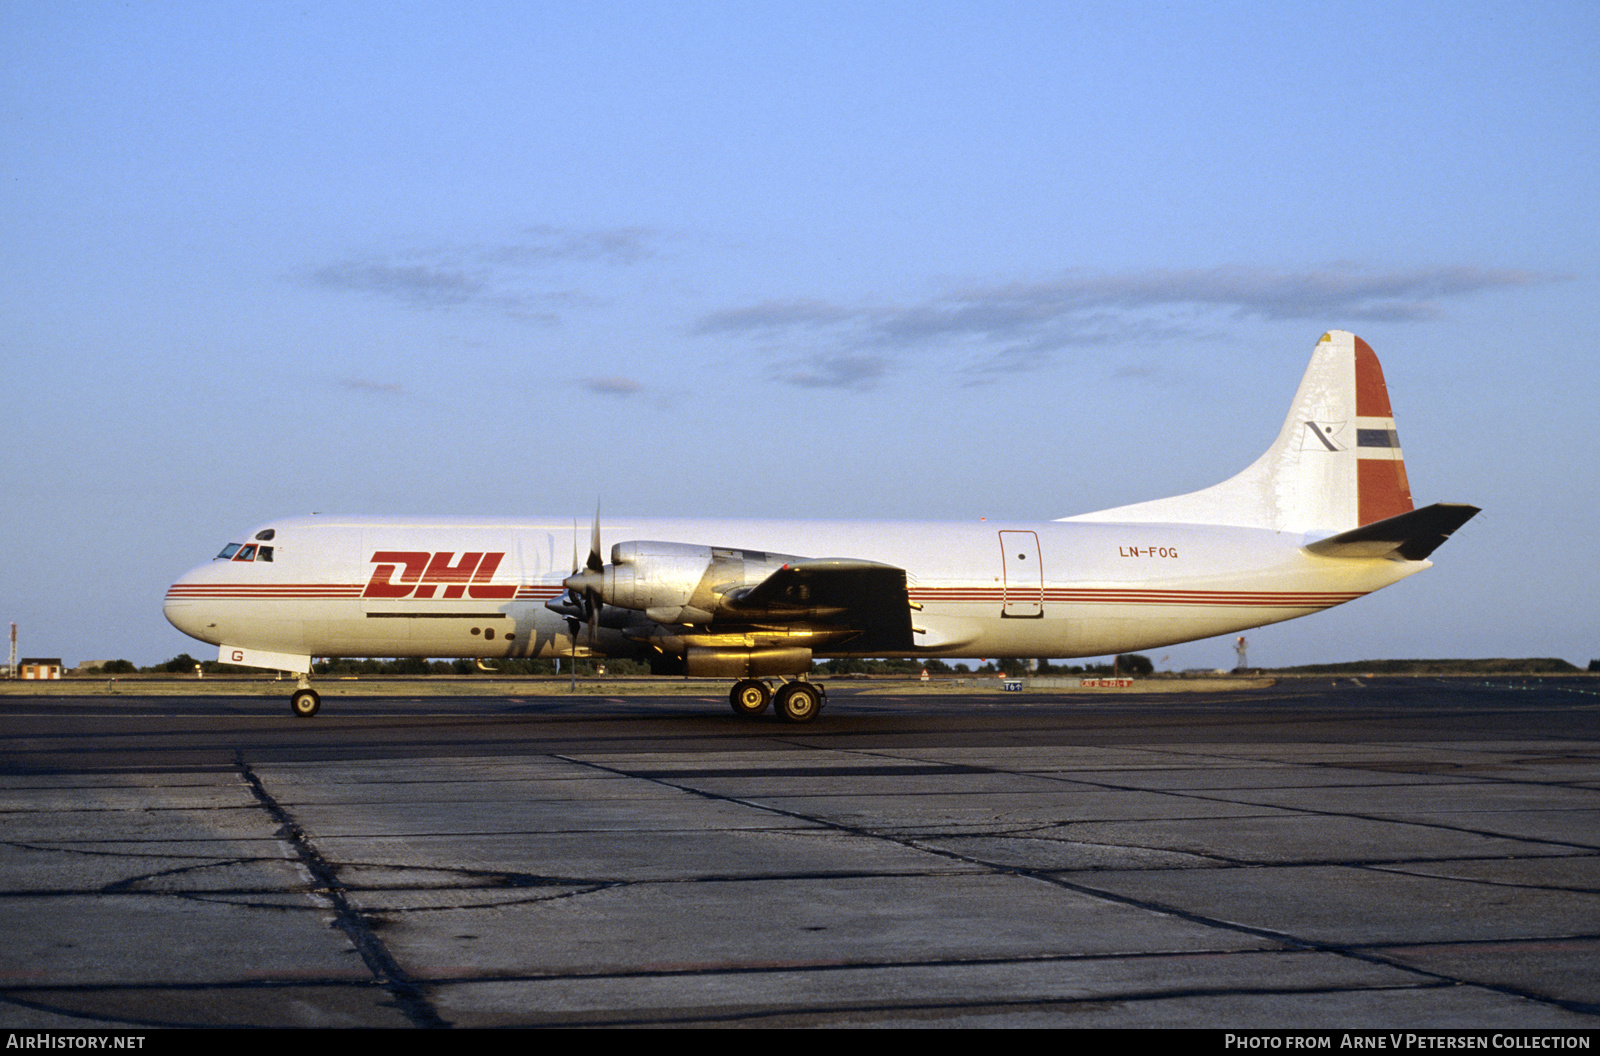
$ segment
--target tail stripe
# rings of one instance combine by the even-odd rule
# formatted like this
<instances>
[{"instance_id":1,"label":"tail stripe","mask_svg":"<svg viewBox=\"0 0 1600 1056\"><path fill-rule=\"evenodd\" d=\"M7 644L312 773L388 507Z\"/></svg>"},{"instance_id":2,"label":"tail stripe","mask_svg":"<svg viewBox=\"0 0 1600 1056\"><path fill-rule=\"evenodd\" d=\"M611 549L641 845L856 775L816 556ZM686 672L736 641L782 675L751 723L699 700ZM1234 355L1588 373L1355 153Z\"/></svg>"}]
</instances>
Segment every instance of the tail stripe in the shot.
<instances>
[{"instance_id":1,"label":"tail stripe","mask_svg":"<svg viewBox=\"0 0 1600 1056\"><path fill-rule=\"evenodd\" d=\"M1377 357L1369 345L1358 336L1352 335L1355 371L1355 404L1357 435L1356 472L1358 523L1364 525L1412 511L1414 507L1384 375Z\"/></svg>"},{"instance_id":2,"label":"tail stripe","mask_svg":"<svg viewBox=\"0 0 1600 1056\"><path fill-rule=\"evenodd\" d=\"M1356 379L1356 414L1360 417L1392 418L1393 414L1381 365L1372 348L1358 336L1351 335L1353 339ZM1329 335L1324 335L1325 341Z\"/></svg>"},{"instance_id":3,"label":"tail stripe","mask_svg":"<svg viewBox=\"0 0 1600 1056\"><path fill-rule=\"evenodd\" d=\"M1357 458L1357 484L1360 524L1364 525L1408 512L1414 508L1404 465L1397 452L1393 458L1370 457L1363 451Z\"/></svg>"}]
</instances>

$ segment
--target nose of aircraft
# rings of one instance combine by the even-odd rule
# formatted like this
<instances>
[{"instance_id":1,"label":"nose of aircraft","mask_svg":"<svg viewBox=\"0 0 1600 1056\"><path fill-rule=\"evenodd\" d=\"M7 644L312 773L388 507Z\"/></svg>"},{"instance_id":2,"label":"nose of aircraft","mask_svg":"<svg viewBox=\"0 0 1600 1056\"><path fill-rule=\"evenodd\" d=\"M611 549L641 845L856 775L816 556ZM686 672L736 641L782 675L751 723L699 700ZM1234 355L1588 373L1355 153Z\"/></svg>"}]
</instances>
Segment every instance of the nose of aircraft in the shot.
<instances>
[{"instance_id":1,"label":"nose of aircraft","mask_svg":"<svg viewBox=\"0 0 1600 1056\"><path fill-rule=\"evenodd\" d=\"M169 587L163 606L163 614L172 625L187 635L212 644L219 644L214 616L207 599L211 594L204 583L210 564L191 569Z\"/></svg>"}]
</instances>

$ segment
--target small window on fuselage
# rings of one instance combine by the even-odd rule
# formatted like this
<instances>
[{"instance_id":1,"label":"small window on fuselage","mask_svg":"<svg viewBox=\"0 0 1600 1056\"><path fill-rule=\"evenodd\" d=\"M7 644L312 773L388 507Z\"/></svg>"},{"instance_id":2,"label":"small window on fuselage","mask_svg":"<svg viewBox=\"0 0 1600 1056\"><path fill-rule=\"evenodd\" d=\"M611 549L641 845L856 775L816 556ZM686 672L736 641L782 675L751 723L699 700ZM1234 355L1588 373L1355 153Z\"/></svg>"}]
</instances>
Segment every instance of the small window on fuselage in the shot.
<instances>
[{"instance_id":1,"label":"small window on fuselage","mask_svg":"<svg viewBox=\"0 0 1600 1056\"><path fill-rule=\"evenodd\" d=\"M241 549L241 544L233 543L228 543L217 556L217 559L230 559Z\"/></svg>"},{"instance_id":2,"label":"small window on fuselage","mask_svg":"<svg viewBox=\"0 0 1600 1056\"><path fill-rule=\"evenodd\" d=\"M263 542L270 541L275 537L275 529L269 528L258 532L255 536L255 540Z\"/></svg>"}]
</instances>

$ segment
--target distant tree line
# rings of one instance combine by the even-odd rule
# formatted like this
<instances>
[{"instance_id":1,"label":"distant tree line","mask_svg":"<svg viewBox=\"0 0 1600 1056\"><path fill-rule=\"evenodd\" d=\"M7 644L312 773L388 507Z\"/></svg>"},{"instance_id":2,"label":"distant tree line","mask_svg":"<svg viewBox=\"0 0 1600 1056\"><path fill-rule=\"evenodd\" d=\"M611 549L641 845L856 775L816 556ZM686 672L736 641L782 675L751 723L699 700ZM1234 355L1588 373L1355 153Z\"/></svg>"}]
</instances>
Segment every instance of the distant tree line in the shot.
<instances>
[{"instance_id":1,"label":"distant tree line","mask_svg":"<svg viewBox=\"0 0 1600 1056\"><path fill-rule=\"evenodd\" d=\"M449 660L428 660L423 658L369 659L331 658L314 664L314 672L319 675L346 676L400 675L409 676L444 675L547 676L571 674L575 663L579 677L595 677L599 666L610 676L621 676L649 674L648 663L624 658L598 660L562 658L558 661L550 659L508 657L482 660L463 658Z\"/></svg>"},{"instance_id":2,"label":"distant tree line","mask_svg":"<svg viewBox=\"0 0 1600 1056\"><path fill-rule=\"evenodd\" d=\"M575 662L578 677L595 678L602 667L606 676L626 677L650 674L648 662L623 658L596 660L501 658L479 662L473 659L431 660L424 658L361 659L329 658L314 663L315 675L337 677L464 675L515 676L568 676ZM1154 662L1140 654L1120 654L1113 663L1063 664L1041 659L1032 662L1016 659L989 660L977 667L935 659L877 659L841 658L815 662L810 672L816 676L888 676L915 677L925 668L933 677L988 676L1023 677L1028 675L1091 676L1120 675L1142 677L1154 674ZM1280 674L1447 674L1578 673L1582 669L1560 658L1530 658L1522 659L1378 660L1267 669ZM204 674L264 675L262 669L198 660L184 652L164 662L142 668L125 659L109 660L78 673L106 676L135 675L193 675L198 665ZM1600 673L1600 660L1589 660L1587 671Z\"/></svg>"},{"instance_id":3,"label":"distant tree line","mask_svg":"<svg viewBox=\"0 0 1600 1056\"><path fill-rule=\"evenodd\" d=\"M533 676L569 675L575 663L578 677L596 677L600 667L608 677L649 675L649 663L626 658L570 659L496 658L480 662L474 659L378 658L334 658L315 661L312 672L318 676L341 677L464 675ZM1148 658L1138 654L1118 655L1114 664L1065 665L1038 658L1029 668L1029 661L1017 659L990 660L973 669L966 663L951 664L939 659L884 659L840 658L813 662L811 673L816 676L916 676L925 669L935 677L1057 675L1149 675L1155 667ZM232 674L263 675L262 669L198 660L185 652L162 663L141 668L124 659L107 661L83 672L104 675L194 675L197 665L205 675Z\"/></svg>"},{"instance_id":4,"label":"distant tree line","mask_svg":"<svg viewBox=\"0 0 1600 1056\"><path fill-rule=\"evenodd\" d=\"M206 674L221 673L246 673L259 670L220 663L215 661L199 661L184 652L175 657L154 665L140 667L125 659L110 660L89 668L84 672L105 675L123 675L144 674L148 675L181 674L193 675L198 665Z\"/></svg>"},{"instance_id":5,"label":"distant tree line","mask_svg":"<svg viewBox=\"0 0 1600 1056\"><path fill-rule=\"evenodd\" d=\"M1154 672L1154 662L1141 654L1121 654L1111 663L1077 665L1055 664L1043 658L1032 661L1021 659L1005 659L984 662L975 669L964 663L951 664L939 659L871 659L841 658L813 663L812 673L818 675L917 675L925 668L931 676L944 677L971 675L1022 677L1029 675L1109 675L1114 674L1145 676Z\"/></svg>"},{"instance_id":6,"label":"distant tree line","mask_svg":"<svg viewBox=\"0 0 1600 1056\"><path fill-rule=\"evenodd\" d=\"M1497 658L1493 659L1445 659L1375 660L1304 666L1276 669L1278 673L1289 674L1508 674L1541 673L1545 674L1576 673L1581 670L1575 665L1560 658L1526 658L1520 659ZM1591 661L1589 671L1600 670L1600 661Z\"/></svg>"}]
</instances>

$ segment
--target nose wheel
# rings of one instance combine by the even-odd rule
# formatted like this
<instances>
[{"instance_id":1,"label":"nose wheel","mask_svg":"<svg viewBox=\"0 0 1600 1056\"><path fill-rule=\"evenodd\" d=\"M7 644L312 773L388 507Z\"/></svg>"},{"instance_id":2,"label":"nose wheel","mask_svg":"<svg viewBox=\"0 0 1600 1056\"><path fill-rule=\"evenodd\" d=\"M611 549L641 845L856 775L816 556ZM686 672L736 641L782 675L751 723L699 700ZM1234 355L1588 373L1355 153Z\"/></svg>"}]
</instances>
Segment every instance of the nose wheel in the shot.
<instances>
[{"instance_id":1,"label":"nose wheel","mask_svg":"<svg viewBox=\"0 0 1600 1056\"><path fill-rule=\"evenodd\" d=\"M300 686L291 696L290 705L292 713L298 718L309 718L314 716L320 708L320 695L303 680Z\"/></svg>"}]
</instances>

